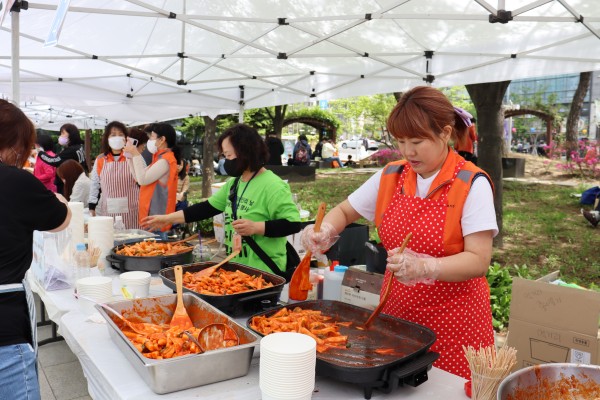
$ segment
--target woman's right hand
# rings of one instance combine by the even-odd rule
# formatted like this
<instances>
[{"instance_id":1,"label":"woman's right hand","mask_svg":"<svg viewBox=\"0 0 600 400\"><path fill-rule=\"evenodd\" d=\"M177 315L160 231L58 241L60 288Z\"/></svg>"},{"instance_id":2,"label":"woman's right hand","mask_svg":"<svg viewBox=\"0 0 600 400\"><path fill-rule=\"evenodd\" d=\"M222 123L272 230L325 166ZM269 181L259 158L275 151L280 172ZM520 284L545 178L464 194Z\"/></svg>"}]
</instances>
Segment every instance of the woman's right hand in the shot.
<instances>
[{"instance_id":1,"label":"woman's right hand","mask_svg":"<svg viewBox=\"0 0 600 400\"><path fill-rule=\"evenodd\" d=\"M153 216L148 216L143 219L141 223L142 227L152 232L161 230L164 227L172 223L169 215L151 215Z\"/></svg>"},{"instance_id":2,"label":"woman's right hand","mask_svg":"<svg viewBox=\"0 0 600 400\"><path fill-rule=\"evenodd\" d=\"M310 251L315 254L321 254L326 252L339 238L339 237L334 227L329 223L323 222L319 232L314 232L314 224L306 226L302 232L301 237L301 242L305 250Z\"/></svg>"}]
</instances>

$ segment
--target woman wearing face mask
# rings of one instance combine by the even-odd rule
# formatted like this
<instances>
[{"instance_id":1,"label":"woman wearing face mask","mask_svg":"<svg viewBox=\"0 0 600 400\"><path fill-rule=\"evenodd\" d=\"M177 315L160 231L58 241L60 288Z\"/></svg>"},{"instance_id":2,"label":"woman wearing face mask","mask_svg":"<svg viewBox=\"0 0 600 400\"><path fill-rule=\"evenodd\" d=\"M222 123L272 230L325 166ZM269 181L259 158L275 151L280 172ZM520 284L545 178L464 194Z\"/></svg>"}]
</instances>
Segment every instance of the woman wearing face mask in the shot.
<instances>
[{"instance_id":1,"label":"woman wearing face mask","mask_svg":"<svg viewBox=\"0 0 600 400\"><path fill-rule=\"evenodd\" d=\"M171 125L164 123L157 123L152 125L152 131L146 144L147 148L153 155L152 163L147 167L136 146L128 143L123 150L132 155L128 162L137 182L140 186L139 209L139 220L141 221L150 215L163 214L175 211L178 178L177 163L179 154L176 145L176 132ZM166 239L170 226L165 226L160 233L162 238Z\"/></svg>"},{"instance_id":2,"label":"woman wearing face mask","mask_svg":"<svg viewBox=\"0 0 600 400\"><path fill-rule=\"evenodd\" d=\"M45 152L39 152L38 157L44 162L54 167L58 167L67 160L72 159L79 162L87 174L88 168L85 157L84 144L80 136L78 128L72 124L63 124L60 129L60 135L57 142L64 148L58 155L51 155ZM57 192L62 193L64 189L62 181L56 177L55 183L57 187Z\"/></svg>"},{"instance_id":3,"label":"woman wearing face mask","mask_svg":"<svg viewBox=\"0 0 600 400\"><path fill-rule=\"evenodd\" d=\"M238 124L226 130L218 139L219 150L225 157L224 167L228 175L233 177L216 193L206 201L191 206L183 210L166 215L157 215L146 218L142 223L155 229L175 223L187 223L209 218L221 213L225 212L225 241L227 248L227 253L231 253L236 234L243 237L241 253L232 261L270 272L283 275L287 269L287 236L299 231L301 227L298 209L292 199L289 186L271 171L265 169L264 166L269 157L266 145L254 128L242 124ZM253 248L258 248L263 254L262 258ZM248 237L254 243L249 244Z\"/></svg>"},{"instance_id":4,"label":"woman wearing face mask","mask_svg":"<svg viewBox=\"0 0 600 400\"><path fill-rule=\"evenodd\" d=\"M114 120L106 126L102 137L101 148L102 153L96 159L91 174L92 183L89 198L90 215L111 216L122 216L126 229L139 229L138 207L139 199L139 188L129 167L123 150L125 146L127 137L127 129L123 123Z\"/></svg>"}]
</instances>

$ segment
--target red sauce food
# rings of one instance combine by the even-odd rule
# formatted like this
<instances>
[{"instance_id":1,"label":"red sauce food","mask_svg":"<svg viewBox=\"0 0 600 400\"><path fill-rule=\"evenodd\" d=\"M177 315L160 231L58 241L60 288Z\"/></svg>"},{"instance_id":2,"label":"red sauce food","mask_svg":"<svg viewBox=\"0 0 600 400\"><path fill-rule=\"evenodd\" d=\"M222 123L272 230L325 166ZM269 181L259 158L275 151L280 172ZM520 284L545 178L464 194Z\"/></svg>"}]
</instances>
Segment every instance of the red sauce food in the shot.
<instances>
[{"instance_id":1,"label":"red sauce food","mask_svg":"<svg viewBox=\"0 0 600 400\"><path fill-rule=\"evenodd\" d=\"M600 400L600 384L592 380L584 373L578 374L579 378L574 375L561 374L561 379L555 381L545 377L541 377L538 369L536 369L537 384L522 388L516 388L512 393L508 395L507 400L589 400Z\"/></svg>"}]
</instances>

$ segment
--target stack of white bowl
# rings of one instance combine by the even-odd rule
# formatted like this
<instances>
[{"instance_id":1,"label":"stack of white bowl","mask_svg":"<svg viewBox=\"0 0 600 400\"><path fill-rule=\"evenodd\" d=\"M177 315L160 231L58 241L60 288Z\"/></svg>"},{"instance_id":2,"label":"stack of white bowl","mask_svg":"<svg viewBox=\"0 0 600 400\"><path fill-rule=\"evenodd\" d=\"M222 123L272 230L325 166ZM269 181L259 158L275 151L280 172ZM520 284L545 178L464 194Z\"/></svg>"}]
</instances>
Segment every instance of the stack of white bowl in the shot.
<instances>
[{"instance_id":1,"label":"stack of white bowl","mask_svg":"<svg viewBox=\"0 0 600 400\"><path fill-rule=\"evenodd\" d=\"M151 279L151 275L149 272L141 271L131 271L120 274L119 279L120 277L121 289L125 288L133 298L143 298L148 297L149 293L149 288Z\"/></svg>"},{"instance_id":2,"label":"stack of white bowl","mask_svg":"<svg viewBox=\"0 0 600 400\"><path fill-rule=\"evenodd\" d=\"M80 304L86 314L90 314L94 312L94 303L105 303L110 301L113 295L112 277L95 276L93 277L87 277L76 280L76 284L77 294L82 297L79 298Z\"/></svg>"},{"instance_id":3,"label":"stack of white bowl","mask_svg":"<svg viewBox=\"0 0 600 400\"><path fill-rule=\"evenodd\" d=\"M259 386L262 390L262 400L307 400L311 399L315 384L316 350L316 341L308 335L290 332L282 332L268 335L261 339L260 352Z\"/></svg>"}]
</instances>

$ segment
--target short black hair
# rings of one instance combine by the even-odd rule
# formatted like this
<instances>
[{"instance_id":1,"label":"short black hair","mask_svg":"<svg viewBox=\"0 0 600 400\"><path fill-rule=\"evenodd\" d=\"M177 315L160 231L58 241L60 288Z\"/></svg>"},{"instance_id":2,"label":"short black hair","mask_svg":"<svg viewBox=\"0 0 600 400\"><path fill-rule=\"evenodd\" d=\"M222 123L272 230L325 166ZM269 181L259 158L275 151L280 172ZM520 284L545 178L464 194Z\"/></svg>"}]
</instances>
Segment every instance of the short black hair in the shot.
<instances>
[{"instance_id":1,"label":"short black hair","mask_svg":"<svg viewBox=\"0 0 600 400\"><path fill-rule=\"evenodd\" d=\"M41 146L44 151L53 151L54 149L54 143L52 139L49 135L43 134L39 134L36 139L36 143Z\"/></svg>"},{"instance_id":2,"label":"short black hair","mask_svg":"<svg viewBox=\"0 0 600 400\"><path fill-rule=\"evenodd\" d=\"M248 168L252 171L257 171L265 165L268 159L268 149L263 139L253 127L243 124L238 124L226 129L218 139L218 144L219 152L222 152L222 144L225 139L229 138L231 144L235 151L237 158L244 169Z\"/></svg>"},{"instance_id":3,"label":"short black hair","mask_svg":"<svg viewBox=\"0 0 600 400\"><path fill-rule=\"evenodd\" d=\"M308 140L305 134L301 134L298 136L298 140L301 140L308 141Z\"/></svg>"},{"instance_id":4,"label":"short black hair","mask_svg":"<svg viewBox=\"0 0 600 400\"><path fill-rule=\"evenodd\" d=\"M152 131L156 133L158 137L165 137L165 139L169 148L172 148L176 146L176 132L174 128L170 124L164 123L156 123L152 125Z\"/></svg>"}]
</instances>

